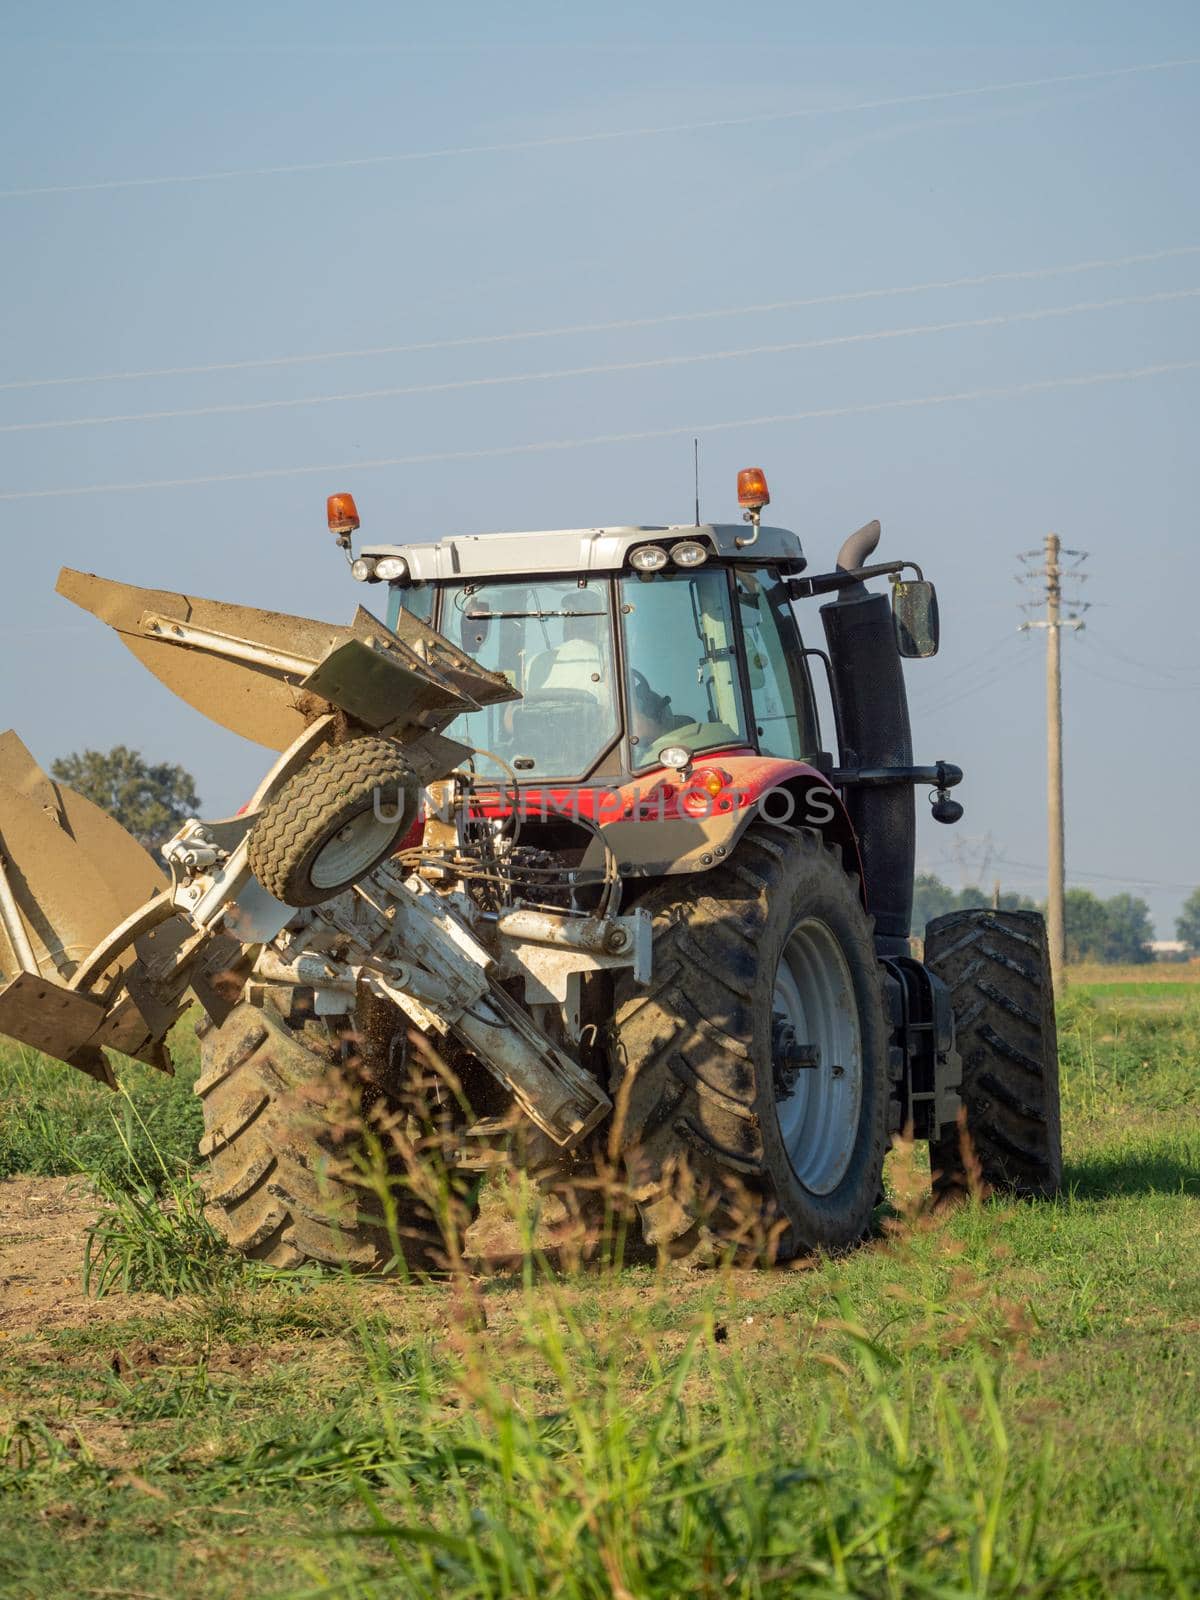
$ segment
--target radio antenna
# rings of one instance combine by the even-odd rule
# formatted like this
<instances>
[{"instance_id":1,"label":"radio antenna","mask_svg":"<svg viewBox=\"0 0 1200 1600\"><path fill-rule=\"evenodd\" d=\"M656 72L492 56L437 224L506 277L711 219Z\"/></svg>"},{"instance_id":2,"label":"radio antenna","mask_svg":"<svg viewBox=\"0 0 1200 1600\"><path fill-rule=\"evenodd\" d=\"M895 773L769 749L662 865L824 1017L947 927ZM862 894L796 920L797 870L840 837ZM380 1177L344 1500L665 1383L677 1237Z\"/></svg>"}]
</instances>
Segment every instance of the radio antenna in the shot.
<instances>
[{"instance_id":1,"label":"radio antenna","mask_svg":"<svg viewBox=\"0 0 1200 1600\"><path fill-rule=\"evenodd\" d=\"M699 478L699 442L698 437L694 437L693 443L694 447L694 477L695 499L695 526L700 527L700 501Z\"/></svg>"}]
</instances>

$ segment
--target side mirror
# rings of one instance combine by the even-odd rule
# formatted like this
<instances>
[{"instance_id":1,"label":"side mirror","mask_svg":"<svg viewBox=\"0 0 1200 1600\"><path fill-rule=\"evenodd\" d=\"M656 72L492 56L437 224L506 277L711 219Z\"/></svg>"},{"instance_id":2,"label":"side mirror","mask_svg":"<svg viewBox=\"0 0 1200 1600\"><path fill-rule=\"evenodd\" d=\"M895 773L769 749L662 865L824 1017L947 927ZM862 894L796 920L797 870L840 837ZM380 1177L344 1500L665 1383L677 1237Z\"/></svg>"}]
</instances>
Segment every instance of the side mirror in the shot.
<instances>
[{"instance_id":1,"label":"side mirror","mask_svg":"<svg viewBox=\"0 0 1200 1600\"><path fill-rule=\"evenodd\" d=\"M939 642L939 617L936 593L933 583L922 580L898 581L892 585L893 618L898 652L903 658L926 658L937 654Z\"/></svg>"}]
</instances>

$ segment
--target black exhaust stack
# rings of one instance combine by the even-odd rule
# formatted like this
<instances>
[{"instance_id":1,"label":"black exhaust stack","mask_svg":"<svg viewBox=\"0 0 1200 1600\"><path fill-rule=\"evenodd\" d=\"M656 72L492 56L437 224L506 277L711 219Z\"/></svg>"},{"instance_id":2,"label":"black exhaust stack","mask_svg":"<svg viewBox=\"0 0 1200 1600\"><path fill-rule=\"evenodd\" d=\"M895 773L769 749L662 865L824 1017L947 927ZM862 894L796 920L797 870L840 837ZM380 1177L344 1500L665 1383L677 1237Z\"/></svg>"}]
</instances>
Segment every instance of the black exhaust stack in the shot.
<instances>
[{"instance_id":1,"label":"black exhaust stack","mask_svg":"<svg viewBox=\"0 0 1200 1600\"><path fill-rule=\"evenodd\" d=\"M906 690L888 597L869 592L861 580L840 588L837 599L821 608L840 728L840 766L846 769L912 768L913 753ZM907 953L912 908L915 855L915 796L912 781L847 785L843 792L848 813L859 839L869 912L874 916L877 949L881 957ZM864 566L880 540L881 526L877 519L849 537L838 555L837 570L851 572Z\"/></svg>"}]
</instances>

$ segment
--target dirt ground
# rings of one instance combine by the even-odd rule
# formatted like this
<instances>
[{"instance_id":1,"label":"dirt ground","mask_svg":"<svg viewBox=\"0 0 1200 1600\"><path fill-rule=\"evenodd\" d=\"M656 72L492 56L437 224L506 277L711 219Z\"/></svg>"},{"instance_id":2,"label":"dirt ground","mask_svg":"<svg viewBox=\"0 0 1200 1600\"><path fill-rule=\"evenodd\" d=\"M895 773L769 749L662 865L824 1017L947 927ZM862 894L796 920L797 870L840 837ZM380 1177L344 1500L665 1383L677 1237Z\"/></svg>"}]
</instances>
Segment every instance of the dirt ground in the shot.
<instances>
[{"instance_id":1,"label":"dirt ground","mask_svg":"<svg viewBox=\"0 0 1200 1600\"><path fill-rule=\"evenodd\" d=\"M82 1177L16 1177L0 1181L0 1341L129 1319L164 1311L171 1302L154 1294L122 1293L99 1299L84 1294L83 1269L88 1229L97 1216L98 1202ZM518 1236L500 1197L494 1196L467 1236L470 1250L484 1276L512 1270L520 1255ZM557 1255L555 1244L566 1221L560 1202L550 1198L537 1240L551 1260ZM371 1285L386 1295L385 1284Z\"/></svg>"},{"instance_id":2,"label":"dirt ground","mask_svg":"<svg viewBox=\"0 0 1200 1600\"><path fill-rule=\"evenodd\" d=\"M80 1178L37 1178L19 1177L0 1182L0 1339L8 1340L23 1334L54 1331L137 1314L142 1310L166 1304L156 1296L123 1295L107 1301L90 1298L83 1293L82 1274L87 1229L97 1214L96 1200Z\"/></svg>"}]
</instances>

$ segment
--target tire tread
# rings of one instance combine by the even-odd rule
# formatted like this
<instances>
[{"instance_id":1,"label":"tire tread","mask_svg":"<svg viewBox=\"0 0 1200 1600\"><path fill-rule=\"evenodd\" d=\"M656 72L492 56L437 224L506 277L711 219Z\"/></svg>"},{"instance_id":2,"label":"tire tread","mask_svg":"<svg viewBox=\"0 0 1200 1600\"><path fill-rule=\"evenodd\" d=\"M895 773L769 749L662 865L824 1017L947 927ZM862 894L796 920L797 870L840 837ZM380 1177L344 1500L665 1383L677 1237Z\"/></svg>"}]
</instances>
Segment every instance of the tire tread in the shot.
<instances>
[{"instance_id":1,"label":"tire tread","mask_svg":"<svg viewBox=\"0 0 1200 1600\"><path fill-rule=\"evenodd\" d=\"M932 921L926 930L925 960L950 989L963 1072L961 1090L967 1134L986 1186L1019 1195L1054 1196L1062 1185L1058 1058L1053 996L1044 923L1038 912L978 910L955 911ZM946 1194L963 1188L967 1177L958 1129L942 1131L930 1142L935 1191Z\"/></svg>"},{"instance_id":2,"label":"tire tread","mask_svg":"<svg viewBox=\"0 0 1200 1600\"><path fill-rule=\"evenodd\" d=\"M870 969L885 1038L882 972L874 957L870 922L859 902L857 886L822 840L810 833L757 823L745 834L733 859L705 875L692 899L682 899L679 880L666 879L640 901L653 917L653 977L650 990L639 989L627 972L617 979L611 1045L614 1099L623 1109L622 1143L646 1243L668 1249L695 1239L707 1250L710 1226L669 1181L683 1163L710 1201L732 1185L756 1198L766 1225L779 1218L777 1187L758 1109L755 1024L763 993L758 951L772 904L800 879L814 880L845 899L858 926L856 938ZM887 1133L898 1125L900 1105L891 1049L882 1065L889 1103L874 1136L879 1144L873 1158L881 1168ZM789 1222L778 1249L781 1259L828 1240L801 1237ZM865 1228L879 1184L876 1170L866 1210L854 1237ZM718 1201L710 1219L719 1232L725 1221Z\"/></svg>"}]
</instances>

